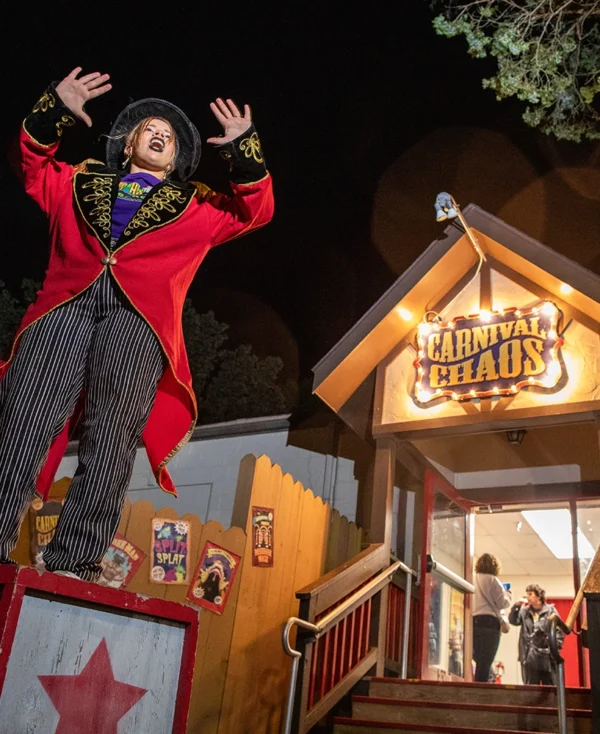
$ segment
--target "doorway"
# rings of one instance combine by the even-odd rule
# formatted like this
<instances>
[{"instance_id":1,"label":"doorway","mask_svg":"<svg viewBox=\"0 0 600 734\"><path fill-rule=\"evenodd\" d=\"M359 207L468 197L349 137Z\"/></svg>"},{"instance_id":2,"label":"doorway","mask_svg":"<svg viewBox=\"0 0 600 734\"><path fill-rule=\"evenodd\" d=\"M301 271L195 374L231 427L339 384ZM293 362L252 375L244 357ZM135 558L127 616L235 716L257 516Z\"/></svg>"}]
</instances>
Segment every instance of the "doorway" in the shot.
<instances>
[{"instance_id":1,"label":"doorway","mask_svg":"<svg viewBox=\"0 0 600 734\"><path fill-rule=\"evenodd\" d=\"M474 514L474 552L475 558L486 552L495 555L502 565L500 578L503 583L510 584L513 602L523 597L528 584L537 584L545 590L547 602L554 605L561 618L565 619L600 540L600 501L571 501L479 507ZM523 682L518 656L518 643L520 628L511 626L510 632L502 635L493 670L498 674L498 682L515 685ZM566 686L587 685L587 665L582 658L583 652L578 635L568 635L561 652L565 662Z\"/></svg>"}]
</instances>

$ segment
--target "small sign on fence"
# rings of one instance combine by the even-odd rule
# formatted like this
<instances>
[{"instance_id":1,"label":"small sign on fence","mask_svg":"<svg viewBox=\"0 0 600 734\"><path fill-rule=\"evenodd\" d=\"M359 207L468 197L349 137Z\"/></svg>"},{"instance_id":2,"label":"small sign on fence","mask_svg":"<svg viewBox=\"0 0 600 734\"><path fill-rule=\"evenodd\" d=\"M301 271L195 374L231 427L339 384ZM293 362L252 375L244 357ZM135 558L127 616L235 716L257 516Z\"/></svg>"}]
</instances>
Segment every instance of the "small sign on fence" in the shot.
<instances>
[{"instance_id":1,"label":"small sign on fence","mask_svg":"<svg viewBox=\"0 0 600 734\"><path fill-rule=\"evenodd\" d=\"M187 584L189 573L188 567L190 544L190 524L184 520L177 520L152 518L150 580L154 583L177 584Z\"/></svg>"},{"instance_id":2,"label":"small sign on fence","mask_svg":"<svg viewBox=\"0 0 600 734\"><path fill-rule=\"evenodd\" d=\"M44 549L50 542L54 535L62 507L62 501L56 500L51 500L45 503L40 499L36 497L32 502L30 510L31 544L31 557L34 564L41 562Z\"/></svg>"},{"instance_id":3,"label":"small sign on fence","mask_svg":"<svg viewBox=\"0 0 600 734\"><path fill-rule=\"evenodd\" d=\"M101 561L102 573L97 583L104 586L123 589L135 574L147 555L121 534L116 533L111 545Z\"/></svg>"},{"instance_id":4,"label":"small sign on fence","mask_svg":"<svg viewBox=\"0 0 600 734\"><path fill-rule=\"evenodd\" d=\"M202 553L187 595L188 600L195 604L221 615L224 609L241 560L241 557L213 543L207 541Z\"/></svg>"},{"instance_id":5,"label":"small sign on fence","mask_svg":"<svg viewBox=\"0 0 600 734\"><path fill-rule=\"evenodd\" d=\"M274 512L272 508L259 507L253 506L252 511L253 554L252 561L252 566L273 567L273 534Z\"/></svg>"}]
</instances>

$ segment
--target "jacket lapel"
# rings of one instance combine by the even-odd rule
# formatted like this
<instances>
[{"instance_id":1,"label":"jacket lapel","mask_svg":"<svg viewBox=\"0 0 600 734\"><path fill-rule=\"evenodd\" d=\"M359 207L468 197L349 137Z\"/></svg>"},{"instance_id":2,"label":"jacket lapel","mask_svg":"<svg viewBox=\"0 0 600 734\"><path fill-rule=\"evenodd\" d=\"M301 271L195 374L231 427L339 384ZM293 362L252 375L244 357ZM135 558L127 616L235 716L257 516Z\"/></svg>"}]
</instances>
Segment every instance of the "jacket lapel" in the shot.
<instances>
[{"instance_id":1,"label":"jacket lapel","mask_svg":"<svg viewBox=\"0 0 600 734\"><path fill-rule=\"evenodd\" d=\"M103 166L90 164L82 167L75 175L73 183L74 196L77 207L87 226L107 250L110 248L111 236L112 212L118 193L118 187L122 175ZM116 244L114 250L120 249L145 233L172 223L184 213L192 200L196 189L192 184L170 181L164 181L154 187L124 230Z\"/></svg>"},{"instance_id":2,"label":"jacket lapel","mask_svg":"<svg viewBox=\"0 0 600 734\"><path fill-rule=\"evenodd\" d=\"M117 195L119 178L117 174L106 169L94 170L87 166L75 174L73 182L73 192L77 207L87 226L108 251L111 238L111 222L112 208Z\"/></svg>"}]
</instances>

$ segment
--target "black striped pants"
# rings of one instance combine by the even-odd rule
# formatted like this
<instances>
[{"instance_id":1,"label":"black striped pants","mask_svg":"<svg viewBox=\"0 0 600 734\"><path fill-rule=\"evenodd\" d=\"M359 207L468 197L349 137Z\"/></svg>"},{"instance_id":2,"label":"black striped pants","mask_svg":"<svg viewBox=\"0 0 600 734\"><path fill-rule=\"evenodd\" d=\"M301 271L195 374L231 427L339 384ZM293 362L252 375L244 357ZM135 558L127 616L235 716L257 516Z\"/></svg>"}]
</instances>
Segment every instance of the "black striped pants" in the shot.
<instances>
[{"instance_id":1,"label":"black striped pants","mask_svg":"<svg viewBox=\"0 0 600 734\"><path fill-rule=\"evenodd\" d=\"M13 361L0 383L0 562L6 562L17 541L20 525L35 491L36 477L48 453L50 445L76 407L81 391L86 391L77 469L64 504L54 538L43 553L47 570L69 570L86 580L95 580L101 571L99 564L117 529L139 441L155 398L157 384L164 370L165 358L155 334L118 289L106 270L95 283L75 299L44 316L25 331Z\"/></svg>"}]
</instances>

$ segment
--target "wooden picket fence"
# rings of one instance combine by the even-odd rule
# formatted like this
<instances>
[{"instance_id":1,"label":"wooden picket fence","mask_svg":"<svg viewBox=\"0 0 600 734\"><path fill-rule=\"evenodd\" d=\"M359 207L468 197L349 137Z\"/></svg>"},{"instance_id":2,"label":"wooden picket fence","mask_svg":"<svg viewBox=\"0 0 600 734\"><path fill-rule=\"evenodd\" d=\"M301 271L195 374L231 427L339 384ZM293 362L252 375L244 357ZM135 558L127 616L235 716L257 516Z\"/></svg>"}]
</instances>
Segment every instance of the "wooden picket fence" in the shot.
<instances>
[{"instance_id":1,"label":"wooden picket fence","mask_svg":"<svg viewBox=\"0 0 600 734\"><path fill-rule=\"evenodd\" d=\"M298 482L267 457L248 455L241 462L231 526L227 531L215 521L203 523L193 514L180 515L170 508L155 509L148 501L127 502L118 531L149 555L151 520L155 517L187 520L191 527L190 570L194 571L206 541L214 542L243 558L222 616L199 608L199 634L188 728L189 734L239 734L243 732L278 734L289 680L290 661L283 651L281 641L282 626L289 617L299 613L295 592L355 555L361 550L363 532ZM269 568L252 566L252 506L268 507L274 510L274 565ZM187 586L150 583L148 556L129 584L126 590L186 604ZM13 558L22 565L31 565L29 517L26 517ZM63 479L53 484L52 499L65 497L71 480Z\"/></svg>"}]
</instances>

